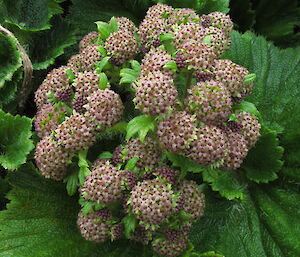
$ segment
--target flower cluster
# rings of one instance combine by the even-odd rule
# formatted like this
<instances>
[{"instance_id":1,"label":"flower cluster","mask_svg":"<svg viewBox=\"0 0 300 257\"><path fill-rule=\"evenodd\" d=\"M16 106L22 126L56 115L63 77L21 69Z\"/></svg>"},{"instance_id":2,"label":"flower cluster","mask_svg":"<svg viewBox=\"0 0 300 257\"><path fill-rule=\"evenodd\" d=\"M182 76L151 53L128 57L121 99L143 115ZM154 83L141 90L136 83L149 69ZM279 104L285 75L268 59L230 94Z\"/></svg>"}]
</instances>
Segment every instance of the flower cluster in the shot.
<instances>
[{"instance_id":1,"label":"flower cluster","mask_svg":"<svg viewBox=\"0 0 300 257\"><path fill-rule=\"evenodd\" d=\"M54 69L49 73L36 92L35 99L38 110L35 121L35 127L41 140L37 145L35 153L36 164L44 177L68 182L72 177L69 188L75 184L79 190L81 209L78 215L77 225L83 237L88 241L101 242L124 237L150 246L156 254L171 257L179 256L187 250L189 242L188 235L193 223L204 215L205 196L195 181L186 178L188 167L173 158L201 168L218 169L228 172L239 168L250 150L259 139L261 126L256 116L249 112L244 101L252 89L255 76L242 66L221 57L229 47L233 24L228 15L218 12L200 16L194 10L187 8L178 9L159 3L149 8L145 18L138 27L126 17L112 18L108 23L97 22L99 32L89 32L79 43L79 53L72 56L65 66ZM99 139L106 133L127 134L125 141L123 136L118 138L118 146L103 144ZM142 115L129 121L135 114L133 107ZM138 119L146 121L152 124L138 124Z\"/></svg>"}]
</instances>

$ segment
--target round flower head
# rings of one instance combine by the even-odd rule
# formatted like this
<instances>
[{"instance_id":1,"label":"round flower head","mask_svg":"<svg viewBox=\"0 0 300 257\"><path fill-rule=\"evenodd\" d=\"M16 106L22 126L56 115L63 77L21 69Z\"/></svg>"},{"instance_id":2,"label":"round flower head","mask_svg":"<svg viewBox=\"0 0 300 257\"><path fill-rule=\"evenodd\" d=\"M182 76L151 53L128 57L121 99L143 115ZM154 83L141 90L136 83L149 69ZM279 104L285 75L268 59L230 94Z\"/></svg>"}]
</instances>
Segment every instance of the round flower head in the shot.
<instances>
[{"instance_id":1,"label":"round flower head","mask_svg":"<svg viewBox=\"0 0 300 257\"><path fill-rule=\"evenodd\" d=\"M68 65L72 71L76 73L78 72L93 71L96 67L96 63L102 58L102 54L98 51L98 46L94 45L88 45L88 46L81 50L80 54L73 55L68 61Z\"/></svg>"},{"instance_id":2,"label":"round flower head","mask_svg":"<svg viewBox=\"0 0 300 257\"><path fill-rule=\"evenodd\" d=\"M139 27L138 34L140 38L142 44L142 48L143 52L148 52L151 48L152 47L157 47L162 44L161 43L159 38L160 34L166 33L168 31L167 26L166 19L162 18L148 18L146 17L142 22Z\"/></svg>"},{"instance_id":3,"label":"round flower head","mask_svg":"<svg viewBox=\"0 0 300 257\"><path fill-rule=\"evenodd\" d=\"M187 249L188 243L188 233L185 231L169 229L165 229L163 239L162 237L154 238L154 239L151 244L153 251L158 254L162 256L171 257L176 257L180 255Z\"/></svg>"},{"instance_id":4,"label":"round flower head","mask_svg":"<svg viewBox=\"0 0 300 257\"><path fill-rule=\"evenodd\" d=\"M179 177L179 172L171 168L166 166L163 166L156 169L152 172L158 179L161 179L174 186L175 185L177 184Z\"/></svg>"},{"instance_id":5,"label":"round flower head","mask_svg":"<svg viewBox=\"0 0 300 257\"><path fill-rule=\"evenodd\" d=\"M133 22L129 19L125 17L117 17L114 19L116 19L118 27L121 30L126 30L132 33L138 32L137 31L138 29L137 28Z\"/></svg>"},{"instance_id":6,"label":"round flower head","mask_svg":"<svg viewBox=\"0 0 300 257\"><path fill-rule=\"evenodd\" d=\"M180 154L188 150L192 142L197 139L197 129L196 124L197 122L196 117L184 111L174 112L168 117L159 123L157 129L157 134L159 143L163 147L168 151Z\"/></svg>"},{"instance_id":7,"label":"round flower head","mask_svg":"<svg viewBox=\"0 0 300 257\"><path fill-rule=\"evenodd\" d=\"M248 152L247 142L245 138L239 133L233 132L228 132L227 130L227 153L224 159L224 162L220 168L220 169L225 170L234 170L240 167L245 157L247 156Z\"/></svg>"},{"instance_id":8,"label":"round flower head","mask_svg":"<svg viewBox=\"0 0 300 257\"><path fill-rule=\"evenodd\" d=\"M158 143L151 138L150 137L146 137L144 141L142 142L137 138L133 138L128 141L123 147L123 150L121 151L121 155L124 155L123 160L127 161L135 157L139 158L138 159L136 166L137 168L142 170L148 168L153 168L157 167L161 157L161 152L159 148Z\"/></svg>"},{"instance_id":9,"label":"round flower head","mask_svg":"<svg viewBox=\"0 0 300 257\"><path fill-rule=\"evenodd\" d=\"M81 114L76 113L68 117L59 125L55 131L55 139L57 140L58 144L62 146L66 149L71 152L75 152L87 149L94 144L96 140L96 136L93 128L88 120Z\"/></svg>"},{"instance_id":10,"label":"round flower head","mask_svg":"<svg viewBox=\"0 0 300 257\"><path fill-rule=\"evenodd\" d=\"M65 150L57 144L57 142L52 139L51 136L45 136L41 141L37 143L35 151L35 161L37 166L41 173L44 177L49 178L56 180L61 180L66 177L67 173L67 169L71 161L71 157L70 152Z\"/></svg>"},{"instance_id":11,"label":"round flower head","mask_svg":"<svg viewBox=\"0 0 300 257\"><path fill-rule=\"evenodd\" d=\"M209 46L211 47L218 58L223 54L225 53L225 52L229 47L231 42L230 38L226 37L226 35L222 30L215 27L209 27L205 29L205 33L208 38L209 36Z\"/></svg>"},{"instance_id":12,"label":"round flower head","mask_svg":"<svg viewBox=\"0 0 300 257\"><path fill-rule=\"evenodd\" d=\"M223 82L223 83L226 87L233 97L240 97L246 95L247 95L251 92L253 85L253 83L246 83L248 84L243 83L245 78L249 73L247 69L241 66L234 63L230 60L226 59L222 59L220 60L215 60L215 64L213 67L214 72L216 75L216 80Z\"/></svg>"},{"instance_id":13,"label":"round flower head","mask_svg":"<svg viewBox=\"0 0 300 257\"><path fill-rule=\"evenodd\" d=\"M35 129L38 133L38 137L42 138L45 136L49 136L65 118L66 113L66 109L63 107L54 106L50 104L44 104L38 111L35 117L35 121L34 126L35 124Z\"/></svg>"},{"instance_id":14,"label":"round flower head","mask_svg":"<svg viewBox=\"0 0 300 257\"><path fill-rule=\"evenodd\" d=\"M95 127L99 127L99 125L102 127L108 127L112 126L118 122L122 118L124 108L123 104L119 95L113 91L108 89L103 90L99 89L93 93L88 97L88 103L84 107L86 110L86 115L93 123Z\"/></svg>"},{"instance_id":15,"label":"round flower head","mask_svg":"<svg viewBox=\"0 0 300 257\"><path fill-rule=\"evenodd\" d=\"M81 50L87 47L88 46L92 45L96 45L98 39L99 33L94 31L92 32L91 32L84 36L79 43L79 49Z\"/></svg>"},{"instance_id":16,"label":"round flower head","mask_svg":"<svg viewBox=\"0 0 300 257\"><path fill-rule=\"evenodd\" d=\"M164 50L159 48L152 48L145 56L142 61L141 68L140 78L147 76L149 73L162 72L171 76L173 76L174 72L164 67L168 62L172 61L172 58L170 54Z\"/></svg>"},{"instance_id":17,"label":"round flower head","mask_svg":"<svg viewBox=\"0 0 300 257\"><path fill-rule=\"evenodd\" d=\"M174 205L177 205L174 199L174 194L173 190L168 187L165 183L159 180L155 179L153 180L147 180L140 182L132 189L129 201L133 214L141 221L145 223L158 225L162 223L166 219L170 217L174 212Z\"/></svg>"},{"instance_id":18,"label":"round flower head","mask_svg":"<svg viewBox=\"0 0 300 257\"><path fill-rule=\"evenodd\" d=\"M99 86L100 80L98 74L94 72L85 72L83 73L79 73L76 79L74 80L73 85L74 86L76 91L74 99L77 99L77 97L82 97L86 98L87 97L96 91L99 90Z\"/></svg>"},{"instance_id":19,"label":"round flower head","mask_svg":"<svg viewBox=\"0 0 300 257\"><path fill-rule=\"evenodd\" d=\"M73 109L77 112L82 114L86 111L85 110L83 106L88 103L87 97L85 97L76 93L73 99L72 104Z\"/></svg>"},{"instance_id":20,"label":"round flower head","mask_svg":"<svg viewBox=\"0 0 300 257\"><path fill-rule=\"evenodd\" d=\"M211 72L207 71L196 71L195 73L196 81L198 82L202 82L212 80L216 79L215 78L215 74Z\"/></svg>"},{"instance_id":21,"label":"round flower head","mask_svg":"<svg viewBox=\"0 0 300 257\"><path fill-rule=\"evenodd\" d=\"M189 69L201 70L208 69L213 65L213 62L215 58L216 57L214 52L213 49L206 44L199 41L187 41L180 46L181 57L186 67Z\"/></svg>"},{"instance_id":22,"label":"round flower head","mask_svg":"<svg viewBox=\"0 0 300 257\"><path fill-rule=\"evenodd\" d=\"M198 22L200 21L200 17L193 9L187 8L177 8L179 9L174 9L172 13L170 15L168 19L168 24L172 25L177 24L186 24L192 22Z\"/></svg>"},{"instance_id":23,"label":"round flower head","mask_svg":"<svg viewBox=\"0 0 300 257\"><path fill-rule=\"evenodd\" d=\"M89 214L83 215L82 211L79 212L77 221L77 225L79 229L81 234L85 239L86 240L96 242L103 242L109 239L111 234L112 225L110 223L111 218L112 220L112 215L110 211L105 208L98 211L92 212L87 213Z\"/></svg>"},{"instance_id":24,"label":"round flower head","mask_svg":"<svg viewBox=\"0 0 300 257\"><path fill-rule=\"evenodd\" d=\"M261 126L258 121L257 117L247 112L243 112L238 115L237 114L238 122L241 126L241 132L242 134L245 138L246 139L248 148L252 148L256 143L258 140L260 136L260 130Z\"/></svg>"},{"instance_id":25,"label":"round flower head","mask_svg":"<svg viewBox=\"0 0 300 257\"><path fill-rule=\"evenodd\" d=\"M203 125L198 129L197 136L197 140L193 141L190 148L186 153L186 156L197 163L202 166L206 166L217 162L221 160L225 157L226 150L227 144L226 146L227 141L225 136L221 129L211 125Z\"/></svg>"},{"instance_id":26,"label":"round flower head","mask_svg":"<svg viewBox=\"0 0 300 257\"><path fill-rule=\"evenodd\" d=\"M171 28L173 31L173 39L174 37L173 43L177 50L178 49L182 49L182 44L186 42L193 41L201 41L205 36L205 28L202 27L200 23L191 23L183 24L172 26Z\"/></svg>"},{"instance_id":27,"label":"round flower head","mask_svg":"<svg viewBox=\"0 0 300 257\"><path fill-rule=\"evenodd\" d=\"M152 236L153 232L145 229L143 226L138 225L131 235L130 239L143 244L143 245L147 245L152 239Z\"/></svg>"},{"instance_id":28,"label":"round flower head","mask_svg":"<svg viewBox=\"0 0 300 257\"><path fill-rule=\"evenodd\" d=\"M120 170L112 165L108 163L98 163L98 165L94 167L89 175L85 179L84 185L80 188L80 192L83 198L87 201L91 201L95 202L99 204L109 204L116 201L123 199L123 190L125 189L122 182L123 180L122 174Z\"/></svg>"},{"instance_id":29,"label":"round flower head","mask_svg":"<svg viewBox=\"0 0 300 257\"><path fill-rule=\"evenodd\" d=\"M160 72L156 72L154 73L150 73L146 76L137 81L136 96L134 100L137 109L138 109L145 114L153 116L157 116L161 115L165 113L174 107L178 100L178 93L173 80L171 76Z\"/></svg>"},{"instance_id":30,"label":"round flower head","mask_svg":"<svg viewBox=\"0 0 300 257\"><path fill-rule=\"evenodd\" d=\"M124 63L124 62L134 58L134 57L138 52L138 45L136 40L134 36L130 31L124 30L118 30L114 32L110 34L110 35L105 42L104 46L107 51L108 55L112 57L116 65L120 65Z\"/></svg>"},{"instance_id":31,"label":"round flower head","mask_svg":"<svg viewBox=\"0 0 300 257\"><path fill-rule=\"evenodd\" d=\"M196 114L201 121L213 124L218 124L223 122L227 119L231 112L231 108L232 104L230 94L221 82L210 80L211 81L200 82L188 90L189 95L187 99L187 104L190 111Z\"/></svg>"},{"instance_id":32,"label":"round flower head","mask_svg":"<svg viewBox=\"0 0 300 257\"><path fill-rule=\"evenodd\" d=\"M35 93L35 102L38 108L42 106L44 104L48 102L48 98L47 94L49 93L53 93L54 95L58 92L62 90L65 90L70 88L68 76L66 72L65 71L70 68L66 66L61 66L60 68L54 69L48 74L44 80Z\"/></svg>"},{"instance_id":33,"label":"round flower head","mask_svg":"<svg viewBox=\"0 0 300 257\"><path fill-rule=\"evenodd\" d=\"M220 29L224 32L227 37L229 37L232 31L233 27L233 23L230 18L229 15L227 15L221 12L212 12L214 13L209 13L211 14L201 16L201 20L203 25L206 27L212 26Z\"/></svg>"},{"instance_id":34,"label":"round flower head","mask_svg":"<svg viewBox=\"0 0 300 257\"><path fill-rule=\"evenodd\" d=\"M155 18L162 18L162 17L170 15L172 13L173 9L172 7L165 4L158 3L158 4L152 6L148 9L146 14L145 19L150 19L148 20Z\"/></svg>"},{"instance_id":35,"label":"round flower head","mask_svg":"<svg viewBox=\"0 0 300 257\"><path fill-rule=\"evenodd\" d=\"M61 102L69 102L73 94L73 92L72 88L68 88L66 89L57 91L55 95L56 99Z\"/></svg>"},{"instance_id":36,"label":"round flower head","mask_svg":"<svg viewBox=\"0 0 300 257\"><path fill-rule=\"evenodd\" d=\"M187 214L195 221L201 217L202 217L204 213L205 203L205 196L199 188L199 187L195 181L189 180L184 180L182 184L179 189L180 194L182 195L184 200L184 204L182 206L182 210Z\"/></svg>"}]
</instances>

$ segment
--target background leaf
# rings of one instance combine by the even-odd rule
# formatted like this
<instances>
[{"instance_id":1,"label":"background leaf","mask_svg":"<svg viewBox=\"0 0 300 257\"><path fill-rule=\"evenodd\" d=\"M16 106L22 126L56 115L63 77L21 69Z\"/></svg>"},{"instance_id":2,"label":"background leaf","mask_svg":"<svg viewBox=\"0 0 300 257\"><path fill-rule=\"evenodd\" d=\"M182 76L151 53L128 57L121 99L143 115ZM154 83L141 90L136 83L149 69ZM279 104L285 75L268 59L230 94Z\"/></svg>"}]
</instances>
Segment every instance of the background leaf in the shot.
<instances>
[{"instance_id":1,"label":"background leaf","mask_svg":"<svg viewBox=\"0 0 300 257\"><path fill-rule=\"evenodd\" d=\"M26 157L31 151L34 147L34 145L31 139L32 134L31 130L32 124L32 120L26 117L22 117L18 115L13 116L0 110L0 164L5 168L10 170L18 168L22 164L26 162Z\"/></svg>"}]
</instances>

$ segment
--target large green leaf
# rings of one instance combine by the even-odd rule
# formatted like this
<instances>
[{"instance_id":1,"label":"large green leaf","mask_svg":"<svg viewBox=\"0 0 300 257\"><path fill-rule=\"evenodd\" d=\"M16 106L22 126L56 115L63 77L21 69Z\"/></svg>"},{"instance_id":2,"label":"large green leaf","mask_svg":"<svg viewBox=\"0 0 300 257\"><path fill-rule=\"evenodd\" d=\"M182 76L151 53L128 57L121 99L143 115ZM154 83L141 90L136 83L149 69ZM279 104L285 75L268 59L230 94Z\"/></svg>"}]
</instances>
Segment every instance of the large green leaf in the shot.
<instances>
[{"instance_id":1,"label":"large green leaf","mask_svg":"<svg viewBox=\"0 0 300 257\"><path fill-rule=\"evenodd\" d=\"M32 0L13 0L15 1L7 0L1 0L1 8L0 13L2 17L6 23L15 25L22 30L29 31L37 31L49 29L51 27L50 20L53 15L58 14L63 12L63 11L58 2L62 2L55 0L38 0L40 1Z\"/></svg>"},{"instance_id":2,"label":"large green leaf","mask_svg":"<svg viewBox=\"0 0 300 257\"><path fill-rule=\"evenodd\" d=\"M232 43L231 47L224 57L228 58L237 63L244 66L249 69L251 73L255 73L257 77L252 94L248 98L249 101L254 103L262 115L265 123L271 128L278 131L283 131L282 141L285 147L290 145L288 144L293 144L295 139L299 138L300 134L299 126L300 120L300 89L299 85L300 75L300 47L281 50L260 36L256 37L253 33L248 32L242 35L236 32L232 32Z\"/></svg>"},{"instance_id":3,"label":"large green leaf","mask_svg":"<svg viewBox=\"0 0 300 257\"><path fill-rule=\"evenodd\" d=\"M196 247L199 251L203 251L211 249L226 256L235 257L291 257L300 256L300 233L299 212L300 204L299 187L294 189L289 189L290 185L283 186L273 185L265 185L261 186L254 186L249 191L251 195L248 194L246 199L239 203L216 198L211 193L207 193L205 216L194 226L191 238Z\"/></svg>"},{"instance_id":4,"label":"large green leaf","mask_svg":"<svg viewBox=\"0 0 300 257\"><path fill-rule=\"evenodd\" d=\"M39 177L31 164L24 166L14 174L9 175L9 181L13 188L7 196L11 202L7 205L7 210L0 212L0 256L5 257L51 257L55 256L64 257L97 257L101 256L118 257L135 257L139 256L144 257L151 256L148 249L125 240L121 240L114 243L94 243L86 241L82 238L76 225L76 221L79 210L79 206L77 203L77 197L68 197L63 184Z\"/></svg>"},{"instance_id":5,"label":"large green leaf","mask_svg":"<svg viewBox=\"0 0 300 257\"><path fill-rule=\"evenodd\" d=\"M5 168L10 170L18 168L22 164L26 162L27 155L29 154L34 147L34 145L31 139L32 134L31 130L32 124L32 120L26 117L22 117L18 115L14 116L8 113L6 113L0 110L0 164Z\"/></svg>"},{"instance_id":6,"label":"large green leaf","mask_svg":"<svg viewBox=\"0 0 300 257\"><path fill-rule=\"evenodd\" d=\"M0 55L0 88L4 87L5 82L11 80L15 72L21 67L22 63L22 58L21 54L18 50L17 47L17 43L15 39L9 36L5 35L0 32L0 50L1 48Z\"/></svg>"}]
</instances>

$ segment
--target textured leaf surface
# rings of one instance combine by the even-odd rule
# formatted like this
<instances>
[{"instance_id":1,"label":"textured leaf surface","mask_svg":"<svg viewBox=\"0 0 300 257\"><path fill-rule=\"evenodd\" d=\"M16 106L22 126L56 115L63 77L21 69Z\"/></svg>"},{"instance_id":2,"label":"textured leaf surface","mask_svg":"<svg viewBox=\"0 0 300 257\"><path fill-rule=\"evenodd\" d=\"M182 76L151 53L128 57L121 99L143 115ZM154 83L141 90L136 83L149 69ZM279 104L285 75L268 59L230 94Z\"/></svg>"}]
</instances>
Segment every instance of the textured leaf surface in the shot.
<instances>
[{"instance_id":1,"label":"textured leaf surface","mask_svg":"<svg viewBox=\"0 0 300 257\"><path fill-rule=\"evenodd\" d=\"M9 182L13 185L13 189L8 195L10 202L7 210L0 212L0 255L4 257L30 257L34 256L45 257L51 257L55 256L64 257L97 257L101 256L118 257L130 257L139 256L144 257L151 256L148 250L137 244L133 244L124 240L114 243L99 244L86 241L81 236L76 225L77 214L79 210L76 198L68 197L63 184L44 179L38 176L31 165L26 165L15 173L9 176Z\"/></svg>"},{"instance_id":2,"label":"textured leaf surface","mask_svg":"<svg viewBox=\"0 0 300 257\"><path fill-rule=\"evenodd\" d=\"M269 129L262 127L261 132L262 136L254 148L251 149L246 158L243 164L243 168L246 170L246 174L249 179L259 183L261 182L265 183L274 180L278 177L277 173L281 168L284 162L281 160L283 153L283 147L278 145L277 133Z\"/></svg>"},{"instance_id":3,"label":"textured leaf surface","mask_svg":"<svg viewBox=\"0 0 300 257\"><path fill-rule=\"evenodd\" d=\"M15 1L7 0L1 0L2 4L2 14L4 17L6 23L13 24L17 26L22 30L31 31L36 31L49 29L51 27L50 20L53 15L58 14L64 12L59 5L56 0L38 0L40 1L32 0L13 0Z\"/></svg>"},{"instance_id":4,"label":"textured leaf surface","mask_svg":"<svg viewBox=\"0 0 300 257\"><path fill-rule=\"evenodd\" d=\"M31 139L32 134L31 130L32 124L32 120L26 117L17 116L13 116L0 110L0 164L5 168L10 170L18 168L22 164L26 162L26 157L34 147L34 145Z\"/></svg>"},{"instance_id":5,"label":"textured leaf surface","mask_svg":"<svg viewBox=\"0 0 300 257\"><path fill-rule=\"evenodd\" d=\"M247 100L254 103L261 114L267 126L277 131L283 131L282 142L284 147L294 143L294 140L300 137L299 125L300 121L300 90L299 84L300 76L300 47L281 50L271 43L266 41L263 37L257 37L252 33L248 32L242 35L236 32L232 32L232 45L225 57L230 59L238 64L242 65L249 69L251 73L255 73L257 76L253 91Z\"/></svg>"},{"instance_id":6,"label":"textured leaf surface","mask_svg":"<svg viewBox=\"0 0 300 257\"><path fill-rule=\"evenodd\" d=\"M203 172L203 180L211 185L212 190L217 191L221 194L220 195L228 199L229 200L237 199L241 199L241 201L244 197L244 185L238 180L237 176L237 172L233 171L210 170L209 170L207 170Z\"/></svg>"},{"instance_id":7,"label":"textured leaf surface","mask_svg":"<svg viewBox=\"0 0 300 257\"><path fill-rule=\"evenodd\" d=\"M300 234L298 217L300 204L299 197L299 187L294 189L287 189L288 187L273 185L263 185L250 188L251 195L247 195L244 201L239 203L216 198L209 192L207 196L205 215L193 228L192 236L191 237L196 249L203 251L211 249L226 256L235 257L235 256L242 257L256 256L265 257L292 257L299 256L299 246Z\"/></svg>"},{"instance_id":8,"label":"textured leaf surface","mask_svg":"<svg viewBox=\"0 0 300 257\"><path fill-rule=\"evenodd\" d=\"M21 67L22 63L21 53L18 50L16 44L16 40L13 38L0 33L0 50L1 48L0 55L0 89L4 86L5 82L11 80L15 72Z\"/></svg>"}]
</instances>

